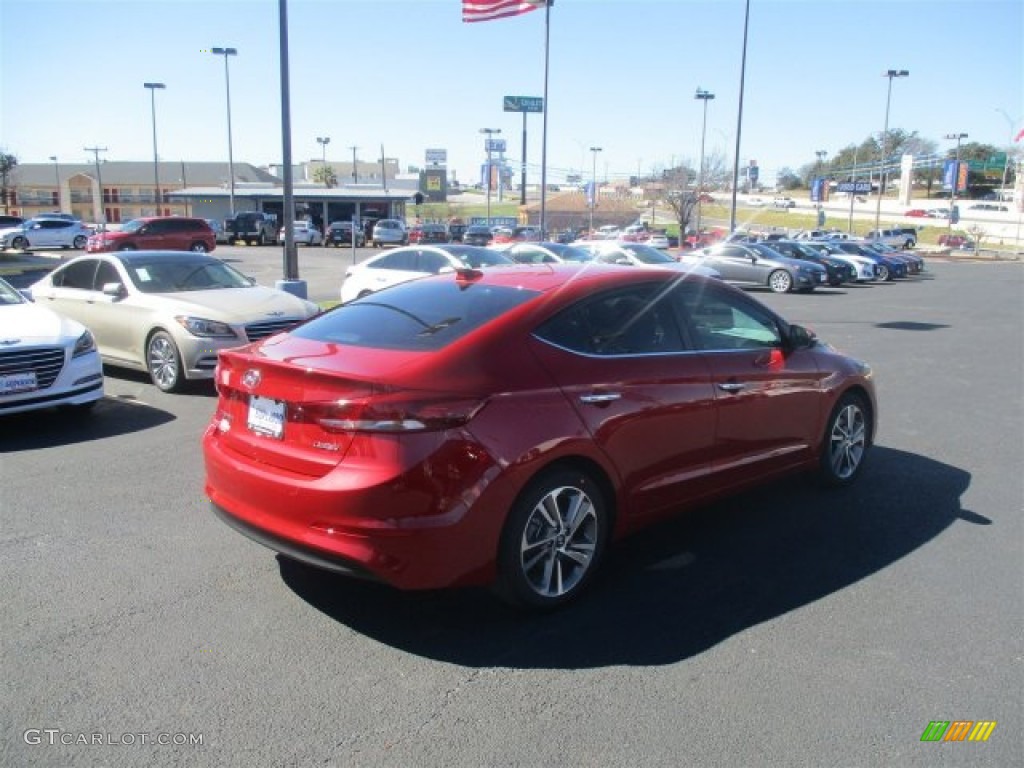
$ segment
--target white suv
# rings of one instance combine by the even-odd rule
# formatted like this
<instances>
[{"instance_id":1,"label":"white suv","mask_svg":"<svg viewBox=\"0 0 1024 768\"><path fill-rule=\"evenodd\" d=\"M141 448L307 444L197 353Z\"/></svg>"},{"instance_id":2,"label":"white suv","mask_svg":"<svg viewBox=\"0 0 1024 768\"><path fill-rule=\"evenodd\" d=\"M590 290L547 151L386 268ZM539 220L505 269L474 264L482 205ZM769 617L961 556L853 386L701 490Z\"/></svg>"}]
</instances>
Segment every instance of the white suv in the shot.
<instances>
[{"instance_id":1,"label":"white suv","mask_svg":"<svg viewBox=\"0 0 1024 768\"><path fill-rule=\"evenodd\" d=\"M917 237L916 230L908 228L894 228L874 231L870 231L866 237L867 240L880 241L894 248L901 249L907 249L915 247L917 243Z\"/></svg>"},{"instance_id":2,"label":"white suv","mask_svg":"<svg viewBox=\"0 0 1024 768\"><path fill-rule=\"evenodd\" d=\"M403 246L409 244L408 235L404 223L397 219L381 219L375 225L372 232L372 243L373 247L378 248L387 245L394 245Z\"/></svg>"}]
</instances>

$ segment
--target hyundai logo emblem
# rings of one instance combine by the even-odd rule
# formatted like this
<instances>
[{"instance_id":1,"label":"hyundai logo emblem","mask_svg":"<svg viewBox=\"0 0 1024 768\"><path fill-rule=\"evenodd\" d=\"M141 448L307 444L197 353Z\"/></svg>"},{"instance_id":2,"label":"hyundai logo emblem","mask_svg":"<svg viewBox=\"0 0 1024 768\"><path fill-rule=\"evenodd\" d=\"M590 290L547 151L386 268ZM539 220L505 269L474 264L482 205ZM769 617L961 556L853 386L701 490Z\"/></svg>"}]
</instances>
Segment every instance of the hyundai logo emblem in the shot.
<instances>
[{"instance_id":1,"label":"hyundai logo emblem","mask_svg":"<svg viewBox=\"0 0 1024 768\"><path fill-rule=\"evenodd\" d=\"M253 369L249 369L243 374L242 383L245 387L251 390L258 386L261 380L261 374L259 370Z\"/></svg>"}]
</instances>

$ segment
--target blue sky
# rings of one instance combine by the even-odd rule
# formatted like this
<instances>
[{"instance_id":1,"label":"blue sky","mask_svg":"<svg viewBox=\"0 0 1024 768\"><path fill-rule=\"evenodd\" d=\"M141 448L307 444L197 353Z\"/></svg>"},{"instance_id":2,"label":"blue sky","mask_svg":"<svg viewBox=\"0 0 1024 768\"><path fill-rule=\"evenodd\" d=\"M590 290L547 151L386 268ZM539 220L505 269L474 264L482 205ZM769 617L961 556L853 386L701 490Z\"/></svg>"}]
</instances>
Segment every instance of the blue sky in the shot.
<instances>
[{"instance_id":1,"label":"blue sky","mask_svg":"<svg viewBox=\"0 0 1024 768\"><path fill-rule=\"evenodd\" d=\"M159 155L164 160L227 160L224 60L207 52L213 46L238 48L230 62L234 159L261 165L281 162L278 0L0 0L0 147L26 161L90 162L85 146L107 146L106 160L152 159L151 97L142 82L163 81L168 89L156 94ZM911 75L893 83L890 125L939 141L949 132L967 132L971 140L1005 146L1024 123L1024 3L1020 0L751 0L741 161L757 160L763 175L812 162L817 149L833 152L883 129L888 69L908 69ZM502 112L502 96L543 94L544 11L475 25L461 22L461 0L289 0L292 144L295 161L321 157L316 136L330 136L327 159L348 160L354 144L361 160L378 158L381 147L405 166L423 163L425 148L444 148L460 181L475 181L484 158L482 127L501 128L511 161L519 161L522 138L522 115ZM707 151L732 156L735 140L744 0L557 0L551 12L548 160L550 181L568 172L591 173L590 146L599 146L597 176L620 177L699 157L702 111L693 94L698 86L716 93L708 109ZM528 118L528 160L532 177L541 157L541 116Z\"/></svg>"}]
</instances>

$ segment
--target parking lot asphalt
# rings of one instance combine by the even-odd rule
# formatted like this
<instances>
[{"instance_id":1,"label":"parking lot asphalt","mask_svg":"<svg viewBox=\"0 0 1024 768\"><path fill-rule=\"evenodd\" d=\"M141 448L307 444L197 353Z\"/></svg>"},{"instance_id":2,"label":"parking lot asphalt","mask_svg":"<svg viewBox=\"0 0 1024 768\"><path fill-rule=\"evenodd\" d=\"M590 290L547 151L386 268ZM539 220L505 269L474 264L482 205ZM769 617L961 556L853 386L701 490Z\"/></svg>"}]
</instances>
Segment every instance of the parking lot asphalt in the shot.
<instances>
[{"instance_id":1,"label":"parking lot asphalt","mask_svg":"<svg viewBox=\"0 0 1024 768\"><path fill-rule=\"evenodd\" d=\"M1020 766L1024 752L1024 491L1023 272L1020 263L938 262L926 275L892 284L824 289L809 295L753 294L844 351L870 362L876 374L881 415L877 444L860 483L836 492L819 490L795 478L716 504L623 542L590 592L568 609L545 617L513 614L480 590L405 594L297 567L231 531L212 515L205 501L199 439L215 408L212 386L165 396L140 375L107 369L107 395L87 421L70 423L57 411L0 419L0 578L5 586L0 663L5 732L0 748L0 765L213 766L292 765L381 766L917 766ZM313 294L337 292L339 274L350 255L313 248L298 255ZM986 743L926 743L921 737L932 721L997 722ZM247 274L276 275L280 252L243 248L223 253ZM157 744L159 734L188 740Z\"/></svg>"}]
</instances>

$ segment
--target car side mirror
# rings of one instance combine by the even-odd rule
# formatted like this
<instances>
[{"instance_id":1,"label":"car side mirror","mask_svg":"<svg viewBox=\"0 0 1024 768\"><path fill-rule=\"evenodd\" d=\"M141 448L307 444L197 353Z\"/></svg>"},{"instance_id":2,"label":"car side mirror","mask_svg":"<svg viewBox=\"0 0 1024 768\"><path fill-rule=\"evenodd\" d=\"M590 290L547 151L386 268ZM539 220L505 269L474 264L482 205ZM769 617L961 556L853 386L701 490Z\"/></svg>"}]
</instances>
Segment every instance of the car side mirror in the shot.
<instances>
[{"instance_id":1,"label":"car side mirror","mask_svg":"<svg viewBox=\"0 0 1024 768\"><path fill-rule=\"evenodd\" d=\"M111 296L115 298L121 298L128 294L123 284L119 282L111 282L103 284L102 289L102 293L105 295Z\"/></svg>"},{"instance_id":2,"label":"car side mirror","mask_svg":"<svg viewBox=\"0 0 1024 768\"><path fill-rule=\"evenodd\" d=\"M817 341L817 337L811 330L799 325L793 324L789 326L788 338L788 342L791 349L809 348L815 345Z\"/></svg>"}]
</instances>

